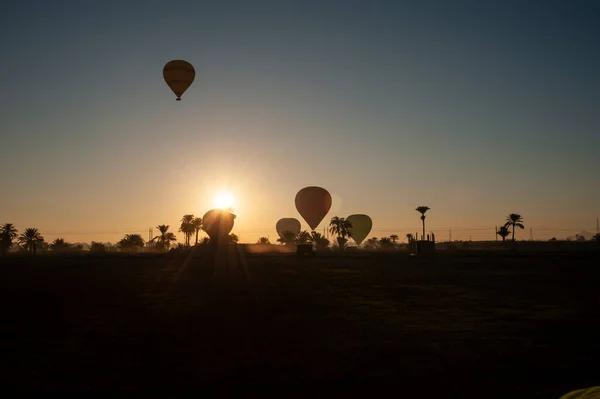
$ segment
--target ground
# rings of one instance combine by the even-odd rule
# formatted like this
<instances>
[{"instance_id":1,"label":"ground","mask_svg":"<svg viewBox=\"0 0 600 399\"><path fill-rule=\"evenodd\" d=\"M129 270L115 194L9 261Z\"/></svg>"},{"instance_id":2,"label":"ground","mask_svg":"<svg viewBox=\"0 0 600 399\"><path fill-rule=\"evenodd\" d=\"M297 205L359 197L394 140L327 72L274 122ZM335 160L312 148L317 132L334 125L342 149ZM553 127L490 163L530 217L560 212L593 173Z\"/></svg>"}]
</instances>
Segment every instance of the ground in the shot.
<instances>
[{"instance_id":1,"label":"ground","mask_svg":"<svg viewBox=\"0 0 600 399\"><path fill-rule=\"evenodd\" d=\"M442 398L524 397L557 398L568 391L600 384L597 366L600 355L600 265L598 254L460 254L421 258L400 254L348 254L298 258L289 254L259 255L231 246L226 253L193 252L174 255L112 256L55 256L0 258L0 280L2 327L3 386L28 391L166 390L170 392L242 385L246 391L259 388L255 384L285 383L282 388L287 396L309 387L341 394L382 391Z\"/></svg>"}]
</instances>

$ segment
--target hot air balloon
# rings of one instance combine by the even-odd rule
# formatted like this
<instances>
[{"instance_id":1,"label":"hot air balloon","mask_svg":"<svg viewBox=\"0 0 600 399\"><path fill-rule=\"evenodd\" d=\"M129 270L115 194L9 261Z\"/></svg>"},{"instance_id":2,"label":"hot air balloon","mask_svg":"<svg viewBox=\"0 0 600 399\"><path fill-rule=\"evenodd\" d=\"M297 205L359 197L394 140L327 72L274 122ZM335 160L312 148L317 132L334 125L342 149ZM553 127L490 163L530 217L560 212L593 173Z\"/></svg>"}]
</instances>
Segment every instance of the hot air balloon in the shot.
<instances>
[{"instance_id":1,"label":"hot air balloon","mask_svg":"<svg viewBox=\"0 0 600 399\"><path fill-rule=\"evenodd\" d=\"M348 229L351 237L355 241L357 245L360 245L370 232L372 227L372 222L371 218L367 215L361 214L352 214L345 219L353 225Z\"/></svg>"},{"instance_id":2,"label":"hot air balloon","mask_svg":"<svg viewBox=\"0 0 600 399\"><path fill-rule=\"evenodd\" d=\"M276 224L276 229L279 236L283 238L283 232L288 231L296 235L300 234L301 229L301 222L294 218L281 218Z\"/></svg>"},{"instance_id":3,"label":"hot air balloon","mask_svg":"<svg viewBox=\"0 0 600 399\"><path fill-rule=\"evenodd\" d=\"M165 81L177 97L176 100L180 101L183 94L188 89L195 79L195 69L191 64L183 60L172 60L165 65L163 69L163 76Z\"/></svg>"},{"instance_id":4,"label":"hot air balloon","mask_svg":"<svg viewBox=\"0 0 600 399\"><path fill-rule=\"evenodd\" d=\"M300 214L312 229L314 231L319 224L323 219L330 209L332 204L332 198L329 192L323 188L315 186L310 186L302 189L296 194L295 201L296 208Z\"/></svg>"},{"instance_id":5,"label":"hot air balloon","mask_svg":"<svg viewBox=\"0 0 600 399\"><path fill-rule=\"evenodd\" d=\"M560 399L596 399L600 398L600 386L596 386L588 388L572 391L560 397Z\"/></svg>"},{"instance_id":6,"label":"hot air balloon","mask_svg":"<svg viewBox=\"0 0 600 399\"><path fill-rule=\"evenodd\" d=\"M231 231L233 227L236 215L225 209L212 209L205 213L202 219L203 228L209 236L213 242L219 242L221 238L226 237Z\"/></svg>"}]
</instances>

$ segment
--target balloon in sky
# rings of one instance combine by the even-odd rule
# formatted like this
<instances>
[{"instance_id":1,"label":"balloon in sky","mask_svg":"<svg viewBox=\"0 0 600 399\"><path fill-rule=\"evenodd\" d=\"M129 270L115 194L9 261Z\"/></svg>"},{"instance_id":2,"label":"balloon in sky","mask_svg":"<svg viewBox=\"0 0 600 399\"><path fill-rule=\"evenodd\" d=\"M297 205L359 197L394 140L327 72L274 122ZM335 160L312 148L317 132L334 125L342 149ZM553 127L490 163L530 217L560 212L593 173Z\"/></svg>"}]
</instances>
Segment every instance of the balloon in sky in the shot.
<instances>
[{"instance_id":1,"label":"balloon in sky","mask_svg":"<svg viewBox=\"0 0 600 399\"><path fill-rule=\"evenodd\" d=\"M236 215L225 209L212 209L205 213L202 219L203 228L213 241L219 241L219 239L227 236L231 231L233 227Z\"/></svg>"},{"instance_id":2,"label":"balloon in sky","mask_svg":"<svg viewBox=\"0 0 600 399\"><path fill-rule=\"evenodd\" d=\"M163 76L165 81L177 97L176 101L180 101L183 94L188 89L195 79L195 69L191 64L183 60L172 60L165 65L163 69Z\"/></svg>"},{"instance_id":3,"label":"balloon in sky","mask_svg":"<svg viewBox=\"0 0 600 399\"><path fill-rule=\"evenodd\" d=\"M361 214L354 214L347 217L346 220L352 224L352 227L348 229L351 237L355 241L357 245L360 245L370 232L372 227L372 222L371 218L367 215Z\"/></svg>"},{"instance_id":4,"label":"balloon in sky","mask_svg":"<svg viewBox=\"0 0 600 399\"><path fill-rule=\"evenodd\" d=\"M302 188L296 195L295 200L295 204L298 211L311 228L314 231L330 209L332 204L332 198L329 192L323 188L314 186Z\"/></svg>"},{"instance_id":5,"label":"balloon in sky","mask_svg":"<svg viewBox=\"0 0 600 399\"><path fill-rule=\"evenodd\" d=\"M286 231L292 232L294 235L298 235L301 230L301 222L294 218L281 218L276 224L276 230L280 237L283 237L283 233Z\"/></svg>"}]
</instances>

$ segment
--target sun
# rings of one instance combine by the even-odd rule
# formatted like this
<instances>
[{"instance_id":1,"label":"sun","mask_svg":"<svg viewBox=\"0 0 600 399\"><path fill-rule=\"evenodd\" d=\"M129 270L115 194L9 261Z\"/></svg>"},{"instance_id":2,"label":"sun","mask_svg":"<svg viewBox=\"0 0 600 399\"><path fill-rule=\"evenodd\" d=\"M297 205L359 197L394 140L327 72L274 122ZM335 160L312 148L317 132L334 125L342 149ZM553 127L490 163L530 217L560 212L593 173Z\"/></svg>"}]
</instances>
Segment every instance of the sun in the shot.
<instances>
[{"instance_id":1,"label":"sun","mask_svg":"<svg viewBox=\"0 0 600 399\"><path fill-rule=\"evenodd\" d=\"M216 195L213 200L213 205L217 208L221 209L225 209L233 207L235 200L234 202L234 197L229 193L225 192L221 192Z\"/></svg>"}]
</instances>

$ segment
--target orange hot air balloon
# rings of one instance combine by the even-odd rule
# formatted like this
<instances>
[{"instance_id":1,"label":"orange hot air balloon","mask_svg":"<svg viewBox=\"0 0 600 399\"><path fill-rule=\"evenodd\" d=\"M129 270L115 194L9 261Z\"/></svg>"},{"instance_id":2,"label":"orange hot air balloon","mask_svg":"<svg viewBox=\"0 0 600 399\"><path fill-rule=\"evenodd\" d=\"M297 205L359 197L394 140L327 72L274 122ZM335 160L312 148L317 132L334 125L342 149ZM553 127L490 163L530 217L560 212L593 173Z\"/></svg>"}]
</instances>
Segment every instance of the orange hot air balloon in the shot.
<instances>
[{"instance_id":1,"label":"orange hot air balloon","mask_svg":"<svg viewBox=\"0 0 600 399\"><path fill-rule=\"evenodd\" d=\"M298 211L311 228L314 231L319 224L323 219L330 209L332 204L332 198L329 192L323 188L315 186L302 188L296 195L295 200L295 204Z\"/></svg>"},{"instance_id":2,"label":"orange hot air balloon","mask_svg":"<svg viewBox=\"0 0 600 399\"><path fill-rule=\"evenodd\" d=\"M351 223L352 226L348 230L352 239L356 242L357 245L360 245L370 232L372 227L372 222L371 218L367 215L361 214L354 214L347 217L346 220Z\"/></svg>"},{"instance_id":3,"label":"orange hot air balloon","mask_svg":"<svg viewBox=\"0 0 600 399\"><path fill-rule=\"evenodd\" d=\"M298 235L301 230L301 222L294 218L281 218L276 224L276 229L279 236L283 238L283 233L286 231L292 232L294 235Z\"/></svg>"},{"instance_id":4,"label":"orange hot air balloon","mask_svg":"<svg viewBox=\"0 0 600 399\"><path fill-rule=\"evenodd\" d=\"M205 213L202 219L203 228L209 236L213 242L220 241L220 239L227 236L231 231L233 227L236 215L226 209L212 209Z\"/></svg>"},{"instance_id":5,"label":"orange hot air balloon","mask_svg":"<svg viewBox=\"0 0 600 399\"><path fill-rule=\"evenodd\" d=\"M195 69L191 64L183 60L173 60L166 64L163 69L163 76L165 81L177 97L176 100L180 102L181 97L194 81L195 77Z\"/></svg>"}]
</instances>

